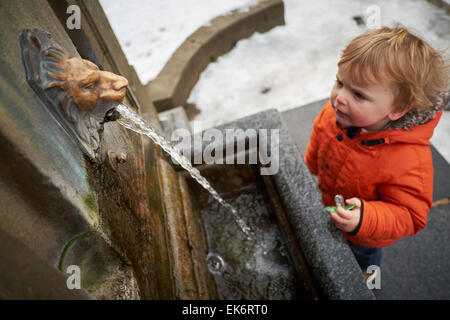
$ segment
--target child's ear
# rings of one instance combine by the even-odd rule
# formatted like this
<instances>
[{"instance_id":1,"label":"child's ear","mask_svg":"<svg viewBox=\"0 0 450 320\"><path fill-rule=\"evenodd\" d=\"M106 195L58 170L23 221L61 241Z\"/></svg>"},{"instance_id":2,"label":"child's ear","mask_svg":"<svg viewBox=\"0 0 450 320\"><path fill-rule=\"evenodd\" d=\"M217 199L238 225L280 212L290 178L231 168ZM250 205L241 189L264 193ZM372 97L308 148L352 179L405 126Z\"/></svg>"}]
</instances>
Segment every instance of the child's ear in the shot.
<instances>
[{"instance_id":1,"label":"child's ear","mask_svg":"<svg viewBox=\"0 0 450 320\"><path fill-rule=\"evenodd\" d=\"M409 107L401 111L392 111L392 112L388 114L388 118L392 121L398 120L399 119L407 113L411 108Z\"/></svg>"}]
</instances>

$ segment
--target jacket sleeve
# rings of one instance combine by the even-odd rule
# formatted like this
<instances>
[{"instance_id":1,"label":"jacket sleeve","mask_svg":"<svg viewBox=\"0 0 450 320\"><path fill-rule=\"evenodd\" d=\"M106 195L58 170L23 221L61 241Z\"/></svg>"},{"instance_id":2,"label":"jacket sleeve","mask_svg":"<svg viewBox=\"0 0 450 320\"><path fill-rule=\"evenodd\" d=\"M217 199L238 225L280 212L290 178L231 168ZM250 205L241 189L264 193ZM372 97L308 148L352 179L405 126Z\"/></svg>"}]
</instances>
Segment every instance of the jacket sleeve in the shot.
<instances>
[{"instance_id":1,"label":"jacket sleeve","mask_svg":"<svg viewBox=\"0 0 450 320\"><path fill-rule=\"evenodd\" d=\"M431 156L431 152L428 147L424 147L420 153L415 149L404 155L403 161L393 160L398 163L393 170L390 178L387 183L384 183L377 186L377 190L379 195L379 200L375 201L364 201L361 223L355 235L356 238L369 238L373 240L396 240L408 236L414 235L425 227L427 220L427 216L432 202L433 180L433 169Z\"/></svg>"},{"instance_id":2,"label":"jacket sleeve","mask_svg":"<svg viewBox=\"0 0 450 320\"><path fill-rule=\"evenodd\" d=\"M306 149L304 160L308 167L311 173L318 176L318 167L317 160L319 145L318 131L319 123L321 123L327 104L328 106L329 100L316 118L313 124L313 127L308 145Z\"/></svg>"}]
</instances>

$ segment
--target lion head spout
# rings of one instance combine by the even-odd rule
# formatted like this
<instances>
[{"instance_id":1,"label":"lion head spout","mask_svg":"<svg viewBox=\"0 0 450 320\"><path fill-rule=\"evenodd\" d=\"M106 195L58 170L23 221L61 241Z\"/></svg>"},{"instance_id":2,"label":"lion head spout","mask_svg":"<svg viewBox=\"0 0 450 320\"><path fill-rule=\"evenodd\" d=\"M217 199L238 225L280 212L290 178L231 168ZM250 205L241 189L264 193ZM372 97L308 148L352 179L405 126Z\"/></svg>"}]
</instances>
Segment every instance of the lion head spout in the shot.
<instances>
[{"instance_id":1,"label":"lion head spout","mask_svg":"<svg viewBox=\"0 0 450 320\"><path fill-rule=\"evenodd\" d=\"M66 91L65 101L71 98L80 110L91 110L95 108L101 100L106 101L116 101L121 102L125 97L128 81L123 77L110 72L99 70L98 66L87 60L76 57L69 57L62 48L51 47L44 51L47 61L43 66L54 80L47 83L47 88L57 86Z\"/></svg>"},{"instance_id":2,"label":"lion head spout","mask_svg":"<svg viewBox=\"0 0 450 320\"><path fill-rule=\"evenodd\" d=\"M36 29L23 31L21 35L22 54L27 74L27 79L30 85L47 105L50 111L63 126L69 134L75 137L83 151L93 160L98 159L99 133L103 127L106 118L125 97L128 81L123 77L110 72L100 70L97 65L87 60L74 56L69 55L67 51L56 43L46 31Z\"/></svg>"}]
</instances>

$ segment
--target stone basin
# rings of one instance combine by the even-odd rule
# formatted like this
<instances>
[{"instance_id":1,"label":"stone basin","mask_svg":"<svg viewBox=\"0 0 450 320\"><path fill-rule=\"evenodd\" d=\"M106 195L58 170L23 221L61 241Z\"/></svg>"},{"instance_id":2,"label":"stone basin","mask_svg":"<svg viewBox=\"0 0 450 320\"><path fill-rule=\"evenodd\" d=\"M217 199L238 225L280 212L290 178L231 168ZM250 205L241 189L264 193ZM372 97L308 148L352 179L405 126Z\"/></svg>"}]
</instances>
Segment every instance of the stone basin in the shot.
<instances>
[{"instance_id":1,"label":"stone basin","mask_svg":"<svg viewBox=\"0 0 450 320\"><path fill-rule=\"evenodd\" d=\"M200 171L225 200L231 203L251 229L255 231L258 245L250 244L227 210L219 205L198 183L191 179L187 179L194 211L201 216L210 254L219 254L225 265L218 274L213 271L218 297L222 299L375 299L373 293L368 289L357 262L339 230L334 227L324 209L317 186L303 161L303 157L292 141L278 111L269 110L217 127L225 136L227 129L279 129L278 146L272 143L269 147L279 147L278 171L271 175L261 175L261 166L249 164L204 164L197 166ZM202 133L197 133L192 139L190 154L193 159L205 150L206 145L194 148L194 139L201 139ZM243 142L238 139L223 142L223 150ZM177 173L188 178L187 174L180 169ZM248 147L249 137L240 137L246 141Z\"/></svg>"},{"instance_id":2,"label":"stone basin","mask_svg":"<svg viewBox=\"0 0 450 320\"><path fill-rule=\"evenodd\" d=\"M278 196L269 176L260 176L258 165L222 165L203 165L199 172L210 181L214 181L216 191L230 204L236 209L238 214L250 229L255 239L248 240L246 235L239 227L235 218L228 209L221 205L202 187L192 179L187 180L195 208L202 218L209 250L207 258L220 259L218 267L209 265L209 270L213 274L219 298L224 299L310 299L317 298L317 293L312 281L311 275L287 221Z\"/></svg>"}]
</instances>

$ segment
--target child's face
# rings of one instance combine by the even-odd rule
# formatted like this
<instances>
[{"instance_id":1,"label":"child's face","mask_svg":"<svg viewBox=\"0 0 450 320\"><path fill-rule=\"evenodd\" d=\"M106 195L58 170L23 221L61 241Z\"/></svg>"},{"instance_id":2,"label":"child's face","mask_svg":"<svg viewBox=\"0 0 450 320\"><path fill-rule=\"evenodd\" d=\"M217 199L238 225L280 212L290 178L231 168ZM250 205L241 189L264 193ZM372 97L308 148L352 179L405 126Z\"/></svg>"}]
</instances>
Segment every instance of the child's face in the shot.
<instances>
[{"instance_id":1,"label":"child's face","mask_svg":"<svg viewBox=\"0 0 450 320\"><path fill-rule=\"evenodd\" d=\"M382 82L366 85L351 82L348 70L348 66L344 64L339 67L336 81L331 93L331 102L336 114L336 120L344 126L349 126L362 127L370 131L382 129L389 121L398 120L406 112L393 112L394 95L392 91L392 85L386 82Z\"/></svg>"}]
</instances>

